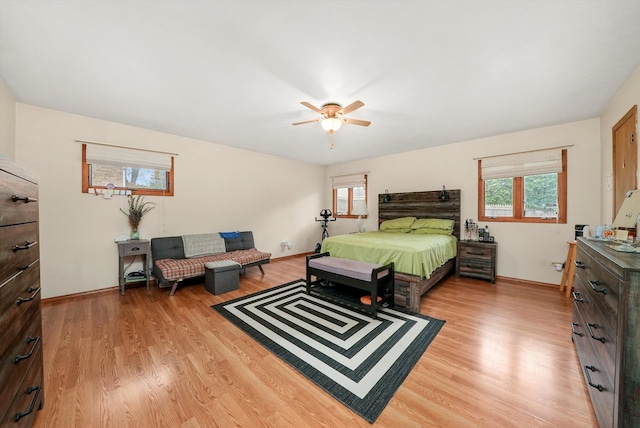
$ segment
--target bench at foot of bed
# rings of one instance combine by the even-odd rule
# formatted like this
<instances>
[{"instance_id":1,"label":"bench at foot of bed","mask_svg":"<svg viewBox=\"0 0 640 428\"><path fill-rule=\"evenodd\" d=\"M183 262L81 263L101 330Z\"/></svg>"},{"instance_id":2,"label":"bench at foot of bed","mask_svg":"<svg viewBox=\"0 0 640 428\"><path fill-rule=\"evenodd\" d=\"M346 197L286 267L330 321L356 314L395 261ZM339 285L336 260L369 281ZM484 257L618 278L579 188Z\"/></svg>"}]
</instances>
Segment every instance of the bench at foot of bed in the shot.
<instances>
[{"instance_id":1,"label":"bench at foot of bed","mask_svg":"<svg viewBox=\"0 0 640 428\"><path fill-rule=\"evenodd\" d=\"M381 265L365 262L331 257L329 253L323 253L306 256L306 280L307 294L313 293L325 298L365 310L375 319L378 307L383 306L394 307L394 264ZM358 293L354 296L349 293L336 293L323 290L322 286L324 282L345 286L360 291L360 295L370 295L370 304L361 303ZM310 280L312 276L316 277L315 281Z\"/></svg>"}]
</instances>

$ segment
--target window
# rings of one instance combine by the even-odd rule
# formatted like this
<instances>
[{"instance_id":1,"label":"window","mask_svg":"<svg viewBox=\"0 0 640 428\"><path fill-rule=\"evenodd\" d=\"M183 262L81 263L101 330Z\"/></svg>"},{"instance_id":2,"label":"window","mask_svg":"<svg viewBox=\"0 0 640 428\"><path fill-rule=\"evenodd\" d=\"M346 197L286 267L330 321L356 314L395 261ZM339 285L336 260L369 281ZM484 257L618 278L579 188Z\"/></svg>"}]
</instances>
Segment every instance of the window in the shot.
<instances>
[{"instance_id":1,"label":"window","mask_svg":"<svg viewBox=\"0 0 640 428\"><path fill-rule=\"evenodd\" d=\"M99 144L82 144L82 192L87 193L99 192L105 189L128 190L135 195L173 196L174 186L174 158L171 154Z\"/></svg>"},{"instance_id":2,"label":"window","mask_svg":"<svg viewBox=\"0 0 640 428\"><path fill-rule=\"evenodd\" d=\"M366 218L367 188L367 174L356 174L336 177L332 177L333 197L333 211L334 217L349 218L356 218L360 215L362 218Z\"/></svg>"},{"instance_id":3,"label":"window","mask_svg":"<svg viewBox=\"0 0 640 428\"><path fill-rule=\"evenodd\" d=\"M478 161L479 174L478 201L478 221L558 223L566 223L567 195L567 150L551 149L487 158Z\"/></svg>"}]
</instances>

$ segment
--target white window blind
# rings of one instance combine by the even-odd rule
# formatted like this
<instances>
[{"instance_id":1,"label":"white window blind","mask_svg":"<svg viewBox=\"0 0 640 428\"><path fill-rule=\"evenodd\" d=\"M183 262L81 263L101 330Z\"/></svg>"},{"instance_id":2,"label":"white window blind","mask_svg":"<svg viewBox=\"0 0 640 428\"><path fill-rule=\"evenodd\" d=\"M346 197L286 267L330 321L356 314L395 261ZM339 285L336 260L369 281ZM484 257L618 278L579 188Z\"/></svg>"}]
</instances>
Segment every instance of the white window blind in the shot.
<instances>
[{"instance_id":1,"label":"white window blind","mask_svg":"<svg viewBox=\"0 0 640 428\"><path fill-rule=\"evenodd\" d=\"M481 168L483 180L534 175L552 173L558 173L562 172L562 149L551 149L490 157L481 160Z\"/></svg>"},{"instance_id":2,"label":"white window blind","mask_svg":"<svg viewBox=\"0 0 640 428\"><path fill-rule=\"evenodd\" d=\"M332 177L332 185L333 189L343 188L360 187L365 186L365 176L364 172L359 174L356 174Z\"/></svg>"},{"instance_id":3,"label":"white window blind","mask_svg":"<svg viewBox=\"0 0 640 428\"><path fill-rule=\"evenodd\" d=\"M169 154L143 150L139 149L132 149L112 146L93 144L87 144L86 151L86 163L108 166L153 169L163 171L171 171L172 156Z\"/></svg>"}]
</instances>

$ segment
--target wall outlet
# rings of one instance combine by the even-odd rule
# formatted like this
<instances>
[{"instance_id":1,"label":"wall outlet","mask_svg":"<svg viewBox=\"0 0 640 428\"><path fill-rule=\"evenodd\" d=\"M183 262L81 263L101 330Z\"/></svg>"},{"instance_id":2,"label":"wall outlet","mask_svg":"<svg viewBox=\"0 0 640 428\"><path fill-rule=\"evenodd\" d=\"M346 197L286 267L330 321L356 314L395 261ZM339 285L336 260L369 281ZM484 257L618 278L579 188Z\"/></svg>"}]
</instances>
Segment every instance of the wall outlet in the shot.
<instances>
[{"instance_id":1,"label":"wall outlet","mask_svg":"<svg viewBox=\"0 0 640 428\"><path fill-rule=\"evenodd\" d=\"M564 262L550 262L550 265L554 267L556 271L561 272L563 271L564 266Z\"/></svg>"}]
</instances>

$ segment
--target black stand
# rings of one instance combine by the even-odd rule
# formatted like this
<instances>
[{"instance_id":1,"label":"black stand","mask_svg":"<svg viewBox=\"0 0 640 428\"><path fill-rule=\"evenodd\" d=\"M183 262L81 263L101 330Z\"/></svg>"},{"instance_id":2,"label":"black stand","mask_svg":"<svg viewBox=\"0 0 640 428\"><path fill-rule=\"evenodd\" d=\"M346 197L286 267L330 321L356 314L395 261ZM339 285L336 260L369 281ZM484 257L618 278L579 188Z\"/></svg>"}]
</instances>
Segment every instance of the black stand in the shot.
<instances>
[{"instance_id":1,"label":"black stand","mask_svg":"<svg viewBox=\"0 0 640 428\"><path fill-rule=\"evenodd\" d=\"M332 213L330 209L323 209L320 213L321 219L315 218L315 222L321 222L321 227L323 228L322 237L322 241L329 236L328 229L328 221L336 221L336 217L331 219ZM320 253L321 243L318 243L315 249L315 253Z\"/></svg>"}]
</instances>

